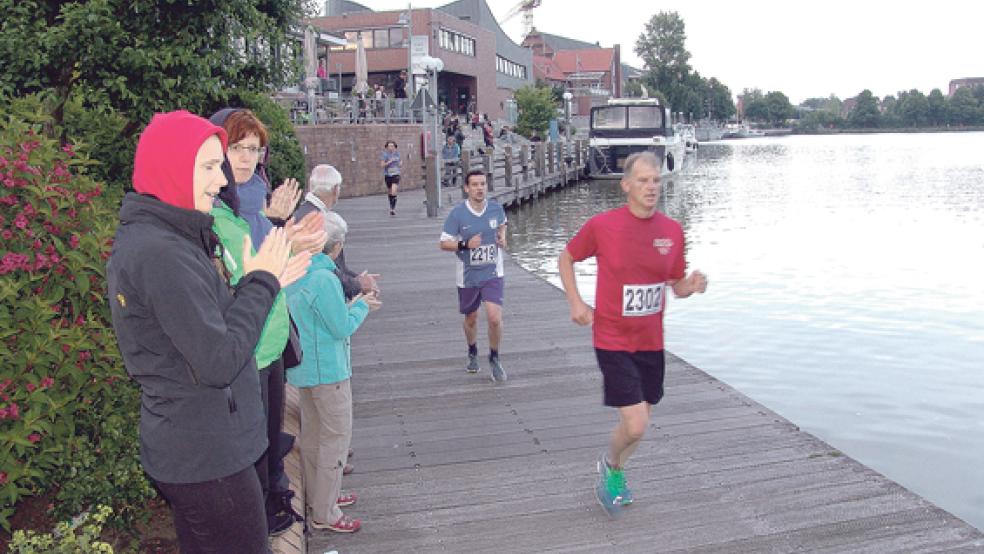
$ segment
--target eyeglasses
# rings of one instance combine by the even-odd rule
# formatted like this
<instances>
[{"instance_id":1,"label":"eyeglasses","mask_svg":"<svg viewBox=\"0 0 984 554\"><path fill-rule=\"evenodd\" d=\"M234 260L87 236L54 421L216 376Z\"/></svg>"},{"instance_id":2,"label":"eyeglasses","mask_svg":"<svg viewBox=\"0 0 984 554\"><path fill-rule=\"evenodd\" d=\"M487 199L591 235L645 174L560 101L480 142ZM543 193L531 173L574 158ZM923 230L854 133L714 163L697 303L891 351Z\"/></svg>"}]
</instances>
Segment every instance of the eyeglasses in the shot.
<instances>
[{"instance_id":1,"label":"eyeglasses","mask_svg":"<svg viewBox=\"0 0 984 554\"><path fill-rule=\"evenodd\" d=\"M244 146L237 144L229 146L228 150L233 153L239 155L244 154L248 154L253 156L262 157L266 154L267 149L264 147L248 146Z\"/></svg>"}]
</instances>

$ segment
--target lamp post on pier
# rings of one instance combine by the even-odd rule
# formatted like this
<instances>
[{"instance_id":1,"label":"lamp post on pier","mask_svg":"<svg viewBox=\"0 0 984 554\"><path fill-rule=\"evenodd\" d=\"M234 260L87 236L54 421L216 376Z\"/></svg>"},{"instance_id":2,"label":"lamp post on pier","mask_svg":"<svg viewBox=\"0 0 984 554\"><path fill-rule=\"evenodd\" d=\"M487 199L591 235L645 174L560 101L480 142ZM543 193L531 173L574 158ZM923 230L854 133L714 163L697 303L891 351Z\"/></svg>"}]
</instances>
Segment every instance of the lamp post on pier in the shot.
<instances>
[{"instance_id":1,"label":"lamp post on pier","mask_svg":"<svg viewBox=\"0 0 984 554\"><path fill-rule=\"evenodd\" d=\"M571 124L571 104L573 96L570 91L565 91L562 96L564 100L565 122L565 138L568 143L570 142L571 134L570 130Z\"/></svg>"}]
</instances>

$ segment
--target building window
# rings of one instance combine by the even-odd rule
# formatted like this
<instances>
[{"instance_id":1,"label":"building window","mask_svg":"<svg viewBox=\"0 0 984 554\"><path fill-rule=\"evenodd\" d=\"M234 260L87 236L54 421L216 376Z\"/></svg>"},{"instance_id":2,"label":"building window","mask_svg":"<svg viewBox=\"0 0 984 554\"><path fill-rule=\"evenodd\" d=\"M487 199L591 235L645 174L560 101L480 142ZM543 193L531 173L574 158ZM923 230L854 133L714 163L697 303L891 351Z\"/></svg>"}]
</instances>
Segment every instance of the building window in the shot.
<instances>
[{"instance_id":1,"label":"building window","mask_svg":"<svg viewBox=\"0 0 984 554\"><path fill-rule=\"evenodd\" d=\"M389 33L388 29L377 29L372 31L373 39L373 48L390 48Z\"/></svg>"},{"instance_id":2,"label":"building window","mask_svg":"<svg viewBox=\"0 0 984 554\"><path fill-rule=\"evenodd\" d=\"M355 50L359 34L361 32L362 41L366 49L397 48L406 48L405 28L401 27L394 27L392 28L369 29L346 31L341 32L345 38L347 43L343 46L333 45L329 48L332 51Z\"/></svg>"},{"instance_id":3,"label":"building window","mask_svg":"<svg viewBox=\"0 0 984 554\"><path fill-rule=\"evenodd\" d=\"M475 39L457 33L446 29L440 29L439 34L439 39L438 43L440 48L446 50L457 53L470 56L475 56Z\"/></svg>"},{"instance_id":4,"label":"building window","mask_svg":"<svg viewBox=\"0 0 984 554\"><path fill-rule=\"evenodd\" d=\"M527 78L527 66L513 62L501 56L497 56L496 67L498 72L514 78L526 80Z\"/></svg>"}]
</instances>

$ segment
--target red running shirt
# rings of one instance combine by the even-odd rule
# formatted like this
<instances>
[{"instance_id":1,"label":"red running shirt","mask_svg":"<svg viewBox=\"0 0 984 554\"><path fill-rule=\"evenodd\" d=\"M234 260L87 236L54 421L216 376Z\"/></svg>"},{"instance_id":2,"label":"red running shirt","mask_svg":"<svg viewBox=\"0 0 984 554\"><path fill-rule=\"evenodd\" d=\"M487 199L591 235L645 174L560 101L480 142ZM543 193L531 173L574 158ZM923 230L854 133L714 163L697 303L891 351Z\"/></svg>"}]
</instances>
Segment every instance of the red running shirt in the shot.
<instances>
[{"instance_id":1,"label":"red running shirt","mask_svg":"<svg viewBox=\"0 0 984 554\"><path fill-rule=\"evenodd\" d=\"M669 281L681 280L685 274L684 240L682 228L677 222L657 211L651 218L637 218L625 206L593 216L567 245L566 249L576 262L595 256L598 268L593 335L594 347L603 349L632 352L660 350L664 349L662 324L666 296L670 291Z\"/></svg>"}]
</instances>

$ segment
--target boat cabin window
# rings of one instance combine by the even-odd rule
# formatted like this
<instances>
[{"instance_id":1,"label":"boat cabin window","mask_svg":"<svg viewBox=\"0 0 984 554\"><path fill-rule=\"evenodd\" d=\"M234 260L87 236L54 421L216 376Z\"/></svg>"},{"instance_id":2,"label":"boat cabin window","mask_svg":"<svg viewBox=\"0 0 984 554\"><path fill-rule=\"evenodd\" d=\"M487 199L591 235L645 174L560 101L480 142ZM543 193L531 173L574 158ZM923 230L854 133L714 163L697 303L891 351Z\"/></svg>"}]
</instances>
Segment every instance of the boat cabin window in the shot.
<instances>
[{"instance_id":1,"label":"boat cabin window","mask_svg":"<svg viewBox=\"0 0 984 554\"><path fill-rule=\"evenodd\" d=\"M640 106L638 107L628 107L629 119L629 128L644 128L649 129L662 127L662 121L660 121L660 110L650 106Z\"/></svg>"},{"instance_id":2,"label":"boat cabin window","mask_svg":"<svg viewBox=\"0 0 984 554\"><path fill-rule=\"evenodd\" d=\"M592 126L596 129L624 129L626 126L626 112L624 107L616 106L602 108L593 110Z\"/></svg>"}]
</instances>

